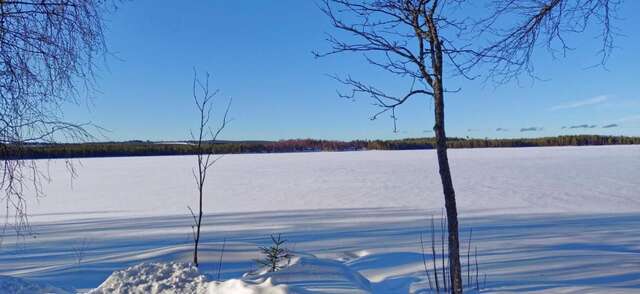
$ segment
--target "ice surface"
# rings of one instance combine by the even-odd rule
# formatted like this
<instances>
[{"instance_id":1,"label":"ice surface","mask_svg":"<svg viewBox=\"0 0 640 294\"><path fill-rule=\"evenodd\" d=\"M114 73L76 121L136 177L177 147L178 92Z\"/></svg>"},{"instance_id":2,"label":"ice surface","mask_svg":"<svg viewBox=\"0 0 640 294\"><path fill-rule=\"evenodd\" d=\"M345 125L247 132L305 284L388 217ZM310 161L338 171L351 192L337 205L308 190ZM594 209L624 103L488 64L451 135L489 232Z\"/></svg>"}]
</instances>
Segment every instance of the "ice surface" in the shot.
<instances>
[{"instance_id":1,"label":"ice surface","mask_svg":"<svg viewBox=\"0 0 640 294\"><path fill-rule=\"evenodd\" d=\"M205 209L210 213L319 209L405 207L438 210L444 206L434 150L417 151L388 151L226 155L212 170L206 193ZM612 213L640 211L640 180L640 146L591 146L585 147L506 148L500 149L450 149L450 158L459 207L462 215L517 213ZM73 183L65 171L65 165L58 161L51 161L48 168L55 180L45 188L49 196L30 205L32 214L46 214L44 220L64 219L69 217L112 216L184 215L188 205L196 204L195 186L192 174L195 158L188 156L81 159L76 166L79 176Z\"/></svg>"}]
</instances>

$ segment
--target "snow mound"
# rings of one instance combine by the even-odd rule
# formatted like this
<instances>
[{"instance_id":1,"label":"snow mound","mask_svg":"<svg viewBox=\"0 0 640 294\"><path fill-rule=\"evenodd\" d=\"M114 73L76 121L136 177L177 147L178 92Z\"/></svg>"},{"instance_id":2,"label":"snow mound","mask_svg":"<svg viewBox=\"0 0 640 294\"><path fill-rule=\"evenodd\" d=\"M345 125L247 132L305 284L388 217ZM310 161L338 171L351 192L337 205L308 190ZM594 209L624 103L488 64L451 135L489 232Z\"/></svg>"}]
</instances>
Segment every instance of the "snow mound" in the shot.
<instances>
[{"instance_id":1,"label":"snow mound","mask_svg":"<svg viewBox=\"0 0 640 294\"><path fill-rule=\"evenodd\" d=\"M206 293L206 288L208 283L207 278L199 273L196 267L189 263L167 262L169 263L143 263L128 268L124 270L116 271L109 277L97 288L89 292L90 294L123 293L144 293L157 294L192 293Z\"/></svg>"},{"instance_id":2,"label":"snow mound","mask_svg":"<svg viewBox=\"0 0 640 294\"><path fill-rule=\"evenodd\" d=\"M293 258L288 266L276 272L265 272L264 269L253 274L249 274L245 275L245 279L269 279L277 284L285 284L289 286L290 293L329 293L333 294L360 293L371 293L372 289L369 281L359 273L351 269L341 262L334 260L318 258L310 254L299 254L301 255Z\"/></svg>"},{"instance_id":3,"label":"snow mound","mask_svg":"<svg viewBox=\"0 0 640 294\"><path fill-rule=\"evenodd\" d=\"M222 282L209 282L206 276L199 273L196 267L189 263L167 262L169 263L142 263L114 273L97 288L89 292L89 294L123 293L168 294L188 293L207 294L288 294L288 289L286 285L273 285L270 278L252 282L233 279Z\"/></svg>"},{"instance_id":4,"label":"snow mound","mask_svg":"<svg viewBox=\"0 0 640 294\"><path fill-rule=\"evenodd\" d=\"M44 283L35 282L27 280L21 278L6 276L0 276L0 293L28 294L44 294L46 293L65 294L69 292L63 290Z\"/></svg>"},{"instance_id":5,"label":"snow mound","mask_svg":"<svg viewBox=\"0 0 640 294\"><path fill-rule=\"evenodd\" d=\"M288 289L286 285L282 285L274 286L269 278L263 282L254 284L237 279L233 279L222 282L210 282L208 289L208 294L285 294L289 293Z\"/></svg>"}]
</instances>

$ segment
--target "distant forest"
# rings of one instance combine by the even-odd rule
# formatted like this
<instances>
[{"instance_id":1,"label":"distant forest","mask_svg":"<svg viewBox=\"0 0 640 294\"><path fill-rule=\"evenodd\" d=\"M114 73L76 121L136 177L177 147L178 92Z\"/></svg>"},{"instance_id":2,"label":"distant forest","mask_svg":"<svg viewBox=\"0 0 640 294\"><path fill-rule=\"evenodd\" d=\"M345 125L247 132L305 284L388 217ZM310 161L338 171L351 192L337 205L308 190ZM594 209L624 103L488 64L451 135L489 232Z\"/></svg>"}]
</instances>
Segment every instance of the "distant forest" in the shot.
<instances>
[{"instance_id":1,"label":"distant forest","mask_svg":"<svg viewBox=\"0 0 640 294\"><path fill-rule=\"evenodd\" d=\"M191 141L174 142L127 141L120 142L81 143L71 144L33 144L20 146L12 145L0 145L0 158L5 159L14 158L33 159L60 158L139 156L181 155L191 155L196 153L196 146ZM435 138L407 138L395 140L365 140L341 141L306 139L283 140L277 141L220 141L207 143L207 147L213 148L215 153L222 154L245 153L273 153L296 152L341 151L376 150L402 150L435 149ZM561 146L607 145L640 144L640 137L585 135L573 135L553 137L509 139L478 139L448 138L448 148L481 148L514 147Z\"/></svg>"}]
</instances>

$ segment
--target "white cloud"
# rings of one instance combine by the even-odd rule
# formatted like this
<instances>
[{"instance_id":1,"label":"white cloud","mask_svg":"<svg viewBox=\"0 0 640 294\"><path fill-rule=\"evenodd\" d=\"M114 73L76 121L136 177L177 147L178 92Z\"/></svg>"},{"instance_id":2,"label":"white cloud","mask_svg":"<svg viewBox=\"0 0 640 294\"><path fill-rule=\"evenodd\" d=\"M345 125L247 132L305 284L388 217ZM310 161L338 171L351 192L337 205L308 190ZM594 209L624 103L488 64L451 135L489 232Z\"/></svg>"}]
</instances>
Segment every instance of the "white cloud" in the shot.
<instances>
[{"instance_id":1,"label":"white cloud","mask_svg":"<svg viewBox=\"0 0 640 294\"><path fill-rule=\"evenodd\" d=\"M551 107L551 111L566 109L570 109L582 107L592 105L598 104L607 101L610 97L606 95L600 95L602 96L598 96L587 99L570 102L566 104L558 105Z\"/></svg>"}]
</instances>

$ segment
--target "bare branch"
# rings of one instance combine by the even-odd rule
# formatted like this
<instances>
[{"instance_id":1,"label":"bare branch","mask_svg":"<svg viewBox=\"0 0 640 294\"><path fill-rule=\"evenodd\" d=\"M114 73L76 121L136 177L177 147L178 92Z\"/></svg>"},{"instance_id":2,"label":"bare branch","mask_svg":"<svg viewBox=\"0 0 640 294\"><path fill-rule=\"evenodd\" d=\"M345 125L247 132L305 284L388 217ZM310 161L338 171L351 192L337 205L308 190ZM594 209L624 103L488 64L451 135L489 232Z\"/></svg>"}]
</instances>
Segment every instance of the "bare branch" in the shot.
<instances>
[{"instance_id":1,"label":"bare branch","mask_svg":"<svg viewBox=\"0 0 640 294\"><path fill-rule=\"evenodd\" d=\"M201 231L203 212L203 204L204 190L209 168L215 164L222 156L215 157L215 145L218 137L231 121L228 117L232 102L232 98L228 100L220 125L214 130L208 125L213 116L214 106L214 99L220 90L209 91L209 81L210 75L206 72L204 81L199 79L197 72L194 67L194 76L192 88L192 92L193 100L198 111L199 119L199 123L196 135L191 131L191 136L196 140L196 156L197 166L192 171L198 191L198 211L197 215L189 206L189 209L194 220L194 225L192 226L194 239L194 264L198 266L198 248L201 236Z\"/></svg>"},{"instance_id":2,"label":"bare branch","mask_svg":"<svg viewBox=\"0 0 640 294\"><path fill-rule=\"evenodd\" d=\"M1 198L5 205L5 220L14 219L11 223L5 223L4 228L13 227L20 236L20 231L29 231L28 214L25 200L30 196L40 197L44 195L40 183L48 179L38 169L36 163L22 158L20 150L17 156L9 155L8 150L31 148L28 144L63 141L72 142L85 141L93 138L88 129L97 127L90 123L75 123L64 120L63 105L71 103L78 103L92 92L95 81L96 58L103 57L107 50L104 39L103 29L104 21L102 17L107 12L106 1L82 0L50 1L22 0L18 1L0 1L0 163L2 167L2 178L0 182Z\"/></svg>"},{"instance_id":3,"label":"bare branch","mask_svg":"<svg viewBox=\"0 0 640 294\"><path fill-rule=\"evenodd\" d=\"M533 76L534 68L532 57L538 47L545 47L554 57L558 54L565 55L571 48L567 42L567 35L585 32L590 25L597 25L601 31L597 37L601 40L600 53L600 64L604 65L612 52L615 32L612 22L620 4L618 0L548 0L544 1L534 0L512 1L494 1L493 14L477 23L477 29L483 33L487 32L493 36L493 40L479 53L477 61L489 64L489 73L486 77L493 78L502 83L507 82L523 73ZM500 25L501 20L507 23L512 23L514 18L522 20L511 26Z\"/></svg>"}]
</instances>

